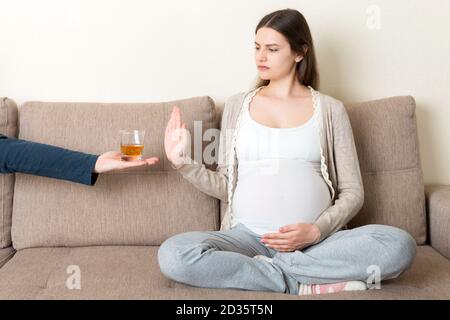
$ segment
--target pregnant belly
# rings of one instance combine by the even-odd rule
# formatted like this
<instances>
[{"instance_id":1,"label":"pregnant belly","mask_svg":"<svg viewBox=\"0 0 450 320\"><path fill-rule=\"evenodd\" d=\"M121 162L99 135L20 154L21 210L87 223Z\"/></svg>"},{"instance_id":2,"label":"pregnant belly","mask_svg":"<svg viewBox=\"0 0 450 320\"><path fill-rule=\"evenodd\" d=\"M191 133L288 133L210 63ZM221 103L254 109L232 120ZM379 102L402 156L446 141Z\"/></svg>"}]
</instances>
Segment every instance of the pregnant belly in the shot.
<instances>
[{"instance_id":1,"label":"pregnant belly","mask_svg":"<svg viewBox=\"0 0 450 320\"><path fill-rule=\"evenodd\" d=\"M280 159L276 160L262 160L239 163L237 185L233 197L233 217L243 223L254 228L277 230L281 226L302 222L307 223L312 223L319 217L322 212L330 206L331 200L328 188L320 172L320 164L311 164L301 160Z\"/></svg>"}]
</instances>

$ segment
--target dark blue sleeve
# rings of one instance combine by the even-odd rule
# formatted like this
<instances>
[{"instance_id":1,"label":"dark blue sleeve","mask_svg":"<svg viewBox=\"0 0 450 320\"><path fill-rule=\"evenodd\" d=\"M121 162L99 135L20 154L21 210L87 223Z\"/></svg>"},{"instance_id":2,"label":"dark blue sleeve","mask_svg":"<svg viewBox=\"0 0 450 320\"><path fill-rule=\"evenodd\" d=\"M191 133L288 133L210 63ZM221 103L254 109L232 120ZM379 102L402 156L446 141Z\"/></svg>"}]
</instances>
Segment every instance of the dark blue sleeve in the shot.
<instances>
[{"instance_id":1,"label":"dark blue sleeve","mask_svg":"<svg viewBox=\"0 0 450 320\"><path fill-rule=\"evenodd\" d=\"M87 185L94 185L98 176L94 171L95 166L98 156L70 150L54 146L7 137L0 134L0 173L11 173L18 172L66 180Z\"/></svg>"}]
</instances>

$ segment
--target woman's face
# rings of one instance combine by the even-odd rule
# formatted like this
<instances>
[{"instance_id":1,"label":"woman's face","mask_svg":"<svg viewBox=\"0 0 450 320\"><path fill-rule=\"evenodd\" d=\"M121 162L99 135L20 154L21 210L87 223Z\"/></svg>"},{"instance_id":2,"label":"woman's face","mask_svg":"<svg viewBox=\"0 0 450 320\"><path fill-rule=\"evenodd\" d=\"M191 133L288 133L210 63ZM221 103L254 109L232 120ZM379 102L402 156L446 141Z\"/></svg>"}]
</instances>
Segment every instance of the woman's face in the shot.
<instances>
[{"instance_id":1,"label":"woman's face","mask_svg":"<svg viewBox=\"0 0 450 320\"><path fill-rule=\"evenodd\" d=\"M293 53L292 52L289 43L283 35L277 31L271 28L264 27L257 30L255 41L255 62L261 79L266 80L274 80L283 78L289 75L293 70L297 61L301 61L302 57ZM269 68L260 68L260 66L265 66Z\"/></svg>"}]
</instances>

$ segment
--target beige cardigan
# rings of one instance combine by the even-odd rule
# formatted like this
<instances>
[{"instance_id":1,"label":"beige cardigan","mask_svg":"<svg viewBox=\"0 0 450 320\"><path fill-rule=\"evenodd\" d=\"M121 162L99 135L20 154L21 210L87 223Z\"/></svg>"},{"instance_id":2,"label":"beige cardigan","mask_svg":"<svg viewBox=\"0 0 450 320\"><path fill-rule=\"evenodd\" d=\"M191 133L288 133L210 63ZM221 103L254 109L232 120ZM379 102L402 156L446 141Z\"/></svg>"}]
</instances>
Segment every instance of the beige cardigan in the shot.
<instances>
[{"instance_id":1,"label":"beige cardigan","mask_svg":"<svg viewBox=\"0 0 450 320\"><path fill-rule=\"evenodd\" d=\"M335 232L347 228L346 224L357 214L363 205L364 193L358 158L351 126L347 112L342 102L327 95L323 94L309 86L312 95L314 108L318 115L318 123L320 140L321 166L322 175L330 190L332 205L324 211L314 223L319 228L321 235L313 244L320 242ZM252 98L261 87L236 94L227 99L222 116L218 155L218 164L215 171L206 169L204 165L196 162L186 155L185 161L180 167L176 168L182 175L186 179L202 192L221 200L221 210L225 213L221 223L220 231L230 229L235 223L232 218L232 198L236 185L236 174L238 167L235 149L236 139L243 107L248 105Z\"/></svg>"}]
</instances>

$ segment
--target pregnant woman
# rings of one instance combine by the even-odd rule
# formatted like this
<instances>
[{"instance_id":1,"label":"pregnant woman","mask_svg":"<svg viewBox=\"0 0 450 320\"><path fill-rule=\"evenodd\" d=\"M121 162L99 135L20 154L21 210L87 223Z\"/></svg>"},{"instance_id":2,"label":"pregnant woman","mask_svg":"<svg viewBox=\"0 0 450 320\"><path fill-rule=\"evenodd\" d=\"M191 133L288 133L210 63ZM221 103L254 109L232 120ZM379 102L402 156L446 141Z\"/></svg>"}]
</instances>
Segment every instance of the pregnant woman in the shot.
<instances>
[{"instance_id":1,"label":"pregnant woman","mask_svg":"<svg viewBox=\"0 0 450 320\"><path fill-rule=\"evenodd\" d=\"M186 124L182 122L179 108L174 107L166 129L165 144L166 153L174 168L201 191L222 200L226 207L220 231L193 231L175 235L166 240L159 249L158 260L162 273L173 280L198 287L269 291L300 295L367 289L368 279L382 280L396 278L411 266L416 253L415 240L404 230L390 226L372 224L349 230L346 225L356 215L363 205L364 191L351 125L344 105L338 100L317 91L318 77L313 43L308 25L302 14L295 9L278 10L262 18L256 29L255 48L255 60L259 73L256 87L249 91L237 94L227 100L223 111L219 151L219 162L216 171L209 170L186 155L187 136Z\"/></svg>"}]
</instances>

